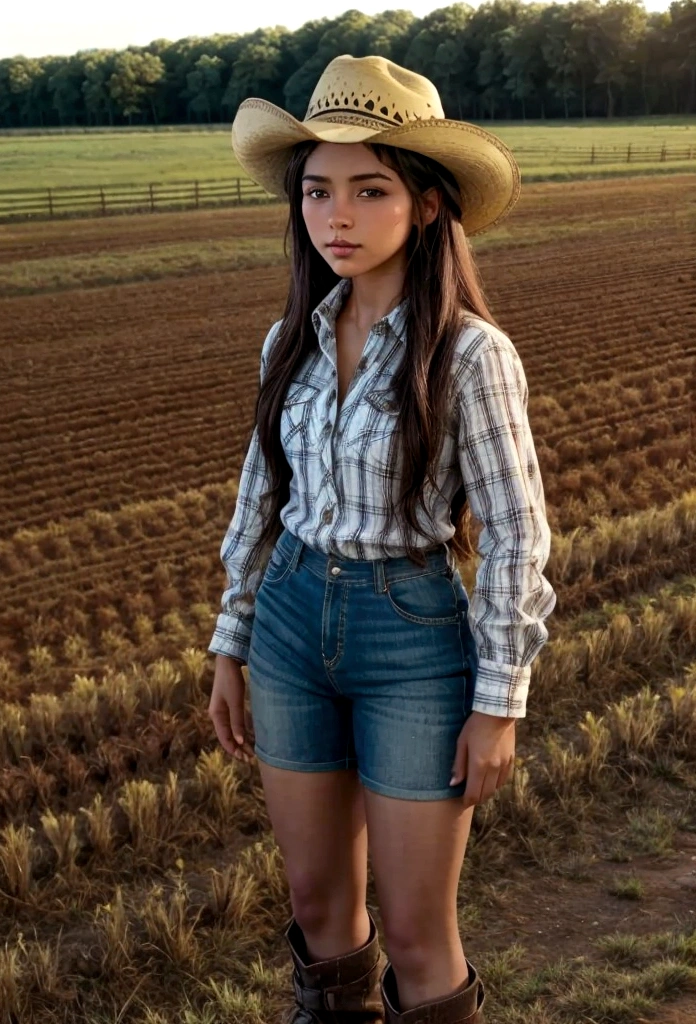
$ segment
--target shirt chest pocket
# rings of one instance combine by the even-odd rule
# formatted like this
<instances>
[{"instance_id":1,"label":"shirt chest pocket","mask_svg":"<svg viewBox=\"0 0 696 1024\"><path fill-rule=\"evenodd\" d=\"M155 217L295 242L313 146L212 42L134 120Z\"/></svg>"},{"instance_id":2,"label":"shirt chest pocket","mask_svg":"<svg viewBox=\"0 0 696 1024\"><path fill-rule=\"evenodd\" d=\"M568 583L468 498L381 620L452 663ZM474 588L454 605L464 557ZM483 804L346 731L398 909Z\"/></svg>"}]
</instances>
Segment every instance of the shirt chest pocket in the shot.
<instances>
[{"instance_id":1,"label":"shirt chest pocket","mask_svg":"<svg viewBox=\"0 0 696 1024\"><path fill-rule=\"evenodd\" d=\"M394 392L392 388L379 390L374 389L366 394L363 399L364 406L356 416L356 423L344 440L344 448L347 454L376 467L383 467L391 462L392 455L391 451L395 436L399 412Z\"/></svg>"},{"instance_id":2,"label":"shirt chest pocket","mask_svg":"<svg viewBox=\"0 0 696 1024\"><path fill-rule=\"evenodd\" d=\"M307 382L291 381L281 410L281 440L286 456L297 455L307 451L314 441L316 430L316 399L320 391L319 387Z\"/></svg>"}]
</instances>

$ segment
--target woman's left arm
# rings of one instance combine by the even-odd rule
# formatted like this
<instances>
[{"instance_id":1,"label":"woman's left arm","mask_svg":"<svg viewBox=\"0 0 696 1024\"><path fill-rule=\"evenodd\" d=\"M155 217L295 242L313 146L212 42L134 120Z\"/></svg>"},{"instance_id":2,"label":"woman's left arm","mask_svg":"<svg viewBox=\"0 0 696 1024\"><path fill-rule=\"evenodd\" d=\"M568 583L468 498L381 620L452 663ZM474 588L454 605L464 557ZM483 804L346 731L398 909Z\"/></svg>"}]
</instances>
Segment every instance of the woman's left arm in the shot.
<instances>
[{"instance_id":1,"label":"woman's left arm","mask_svg":"<svg viewBox=\"0 0 696 1024\"><path fill-rule=\"evenodd\" d=\"M543 487L527 414L528 389L522 363L511 341L504 334L483 334L457 388L459 430L458 443L459 464L470 509L482 525L478 546L481 559L469 608L469 623L476 643L478 664L472 715L465 728L465 739L477 737L475 756L480 762L490 748L494 762L510 747L509 733L514 737L514 719L525 716L532 663L549 636L544 621L556 605L556 594L543 573L550 551L550 529L547 521ZM471 771L470 757L458 755L455 765L461 778ZM490 790L490 778L483 791Z\"/></svg>"}]
</instances>

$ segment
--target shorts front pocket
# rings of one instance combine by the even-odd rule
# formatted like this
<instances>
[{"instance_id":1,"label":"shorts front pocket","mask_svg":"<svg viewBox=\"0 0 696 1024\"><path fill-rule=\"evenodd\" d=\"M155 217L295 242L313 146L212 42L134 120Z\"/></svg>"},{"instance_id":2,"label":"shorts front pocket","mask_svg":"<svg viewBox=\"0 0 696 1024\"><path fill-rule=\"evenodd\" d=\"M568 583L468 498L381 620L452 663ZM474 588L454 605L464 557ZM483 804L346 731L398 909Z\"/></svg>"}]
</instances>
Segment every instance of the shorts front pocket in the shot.
<instances>
[{"instance_id":1,"label":"shorts front pocket","mask_svg":"<svg viewBox=\"0 0 696 1024\"><path fill-rule=\"evenodd\" d=\"M459 598L450 578L449 569L429 572L397 580L387 582L387 596L394 611L403 618L410 622L433 626L454 624L459 622Z\"/></svg>"},{"instance_id":2,"label":"shorts front pocket","mask_svg":"<svg viewBox=\"0 0 696 1024\"><path fill-rule=\"evenodd\" d=\"M284 549L276 545L271 553L262 582L264 584L275 584L280 582L285 578L289 571L292 559L291 555L286 554Z\"/></svg>"}]
</instances>

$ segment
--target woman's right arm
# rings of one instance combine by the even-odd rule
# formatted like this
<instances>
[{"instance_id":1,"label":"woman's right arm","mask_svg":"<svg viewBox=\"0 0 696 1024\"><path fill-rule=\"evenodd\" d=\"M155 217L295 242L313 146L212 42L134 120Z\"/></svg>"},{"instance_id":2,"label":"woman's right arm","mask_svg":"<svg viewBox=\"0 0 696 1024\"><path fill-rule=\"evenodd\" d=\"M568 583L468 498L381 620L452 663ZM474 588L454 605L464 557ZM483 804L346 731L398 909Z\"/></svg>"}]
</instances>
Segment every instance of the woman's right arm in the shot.
<instances>
[{"instance_id":1,"label":"woman's right arm","mask_svg":"<svg viewBox=\"0 0 696 1024\"><path fill-rule=\"evenodd\" d=\"M247 662L255 608L255 596L262 577L262 571L258 569L252 571L250 566L252 550L261 533L263 526L260 498L270 484L266 462L258 439L258 426L255 425L240 477L236 506L221 547L221 558L227 574L227 585L222 596L222 606L209 647L210 652L236 660L242 664ZM270 329L262 347L260 373L260 380L263 384L269 351L282 321L278 321Z\"/></svg>"}]
</instances>

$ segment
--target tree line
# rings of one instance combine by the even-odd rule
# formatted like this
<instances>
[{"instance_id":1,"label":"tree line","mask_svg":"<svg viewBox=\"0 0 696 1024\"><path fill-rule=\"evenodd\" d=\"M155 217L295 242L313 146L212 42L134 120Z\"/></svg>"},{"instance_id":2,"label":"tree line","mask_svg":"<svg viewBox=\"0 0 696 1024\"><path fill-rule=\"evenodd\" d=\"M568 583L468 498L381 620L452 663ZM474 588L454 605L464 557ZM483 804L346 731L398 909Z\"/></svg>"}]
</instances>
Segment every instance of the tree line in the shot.
<instances>
[{"instance_id":1,"label":"tree line","mask_svg":"<svg viewBox=\"0 0 696 1024\"><path fill-rule=\"evenodd\" d=\"M0 123L1 127L100 126L230 122L243 99L260 95L302 117L319 75L331 58L347 52L355 56L379 54L429 77L438 87L447 116L473 120L606 117L696 113L696 0L673 0L667 12L647 13L640 0L575 0L569 3L522 3L517 0L487 0L477 8L458 2L420 18L405 10L388 11L372 16L351 9L337 18L311 20L293 32L282 27L266 28L245 34L153 41L149 45L122 50L86 49L71 56L34 58L19 56L0 60Z\"/></svg>"}]
</instances>

